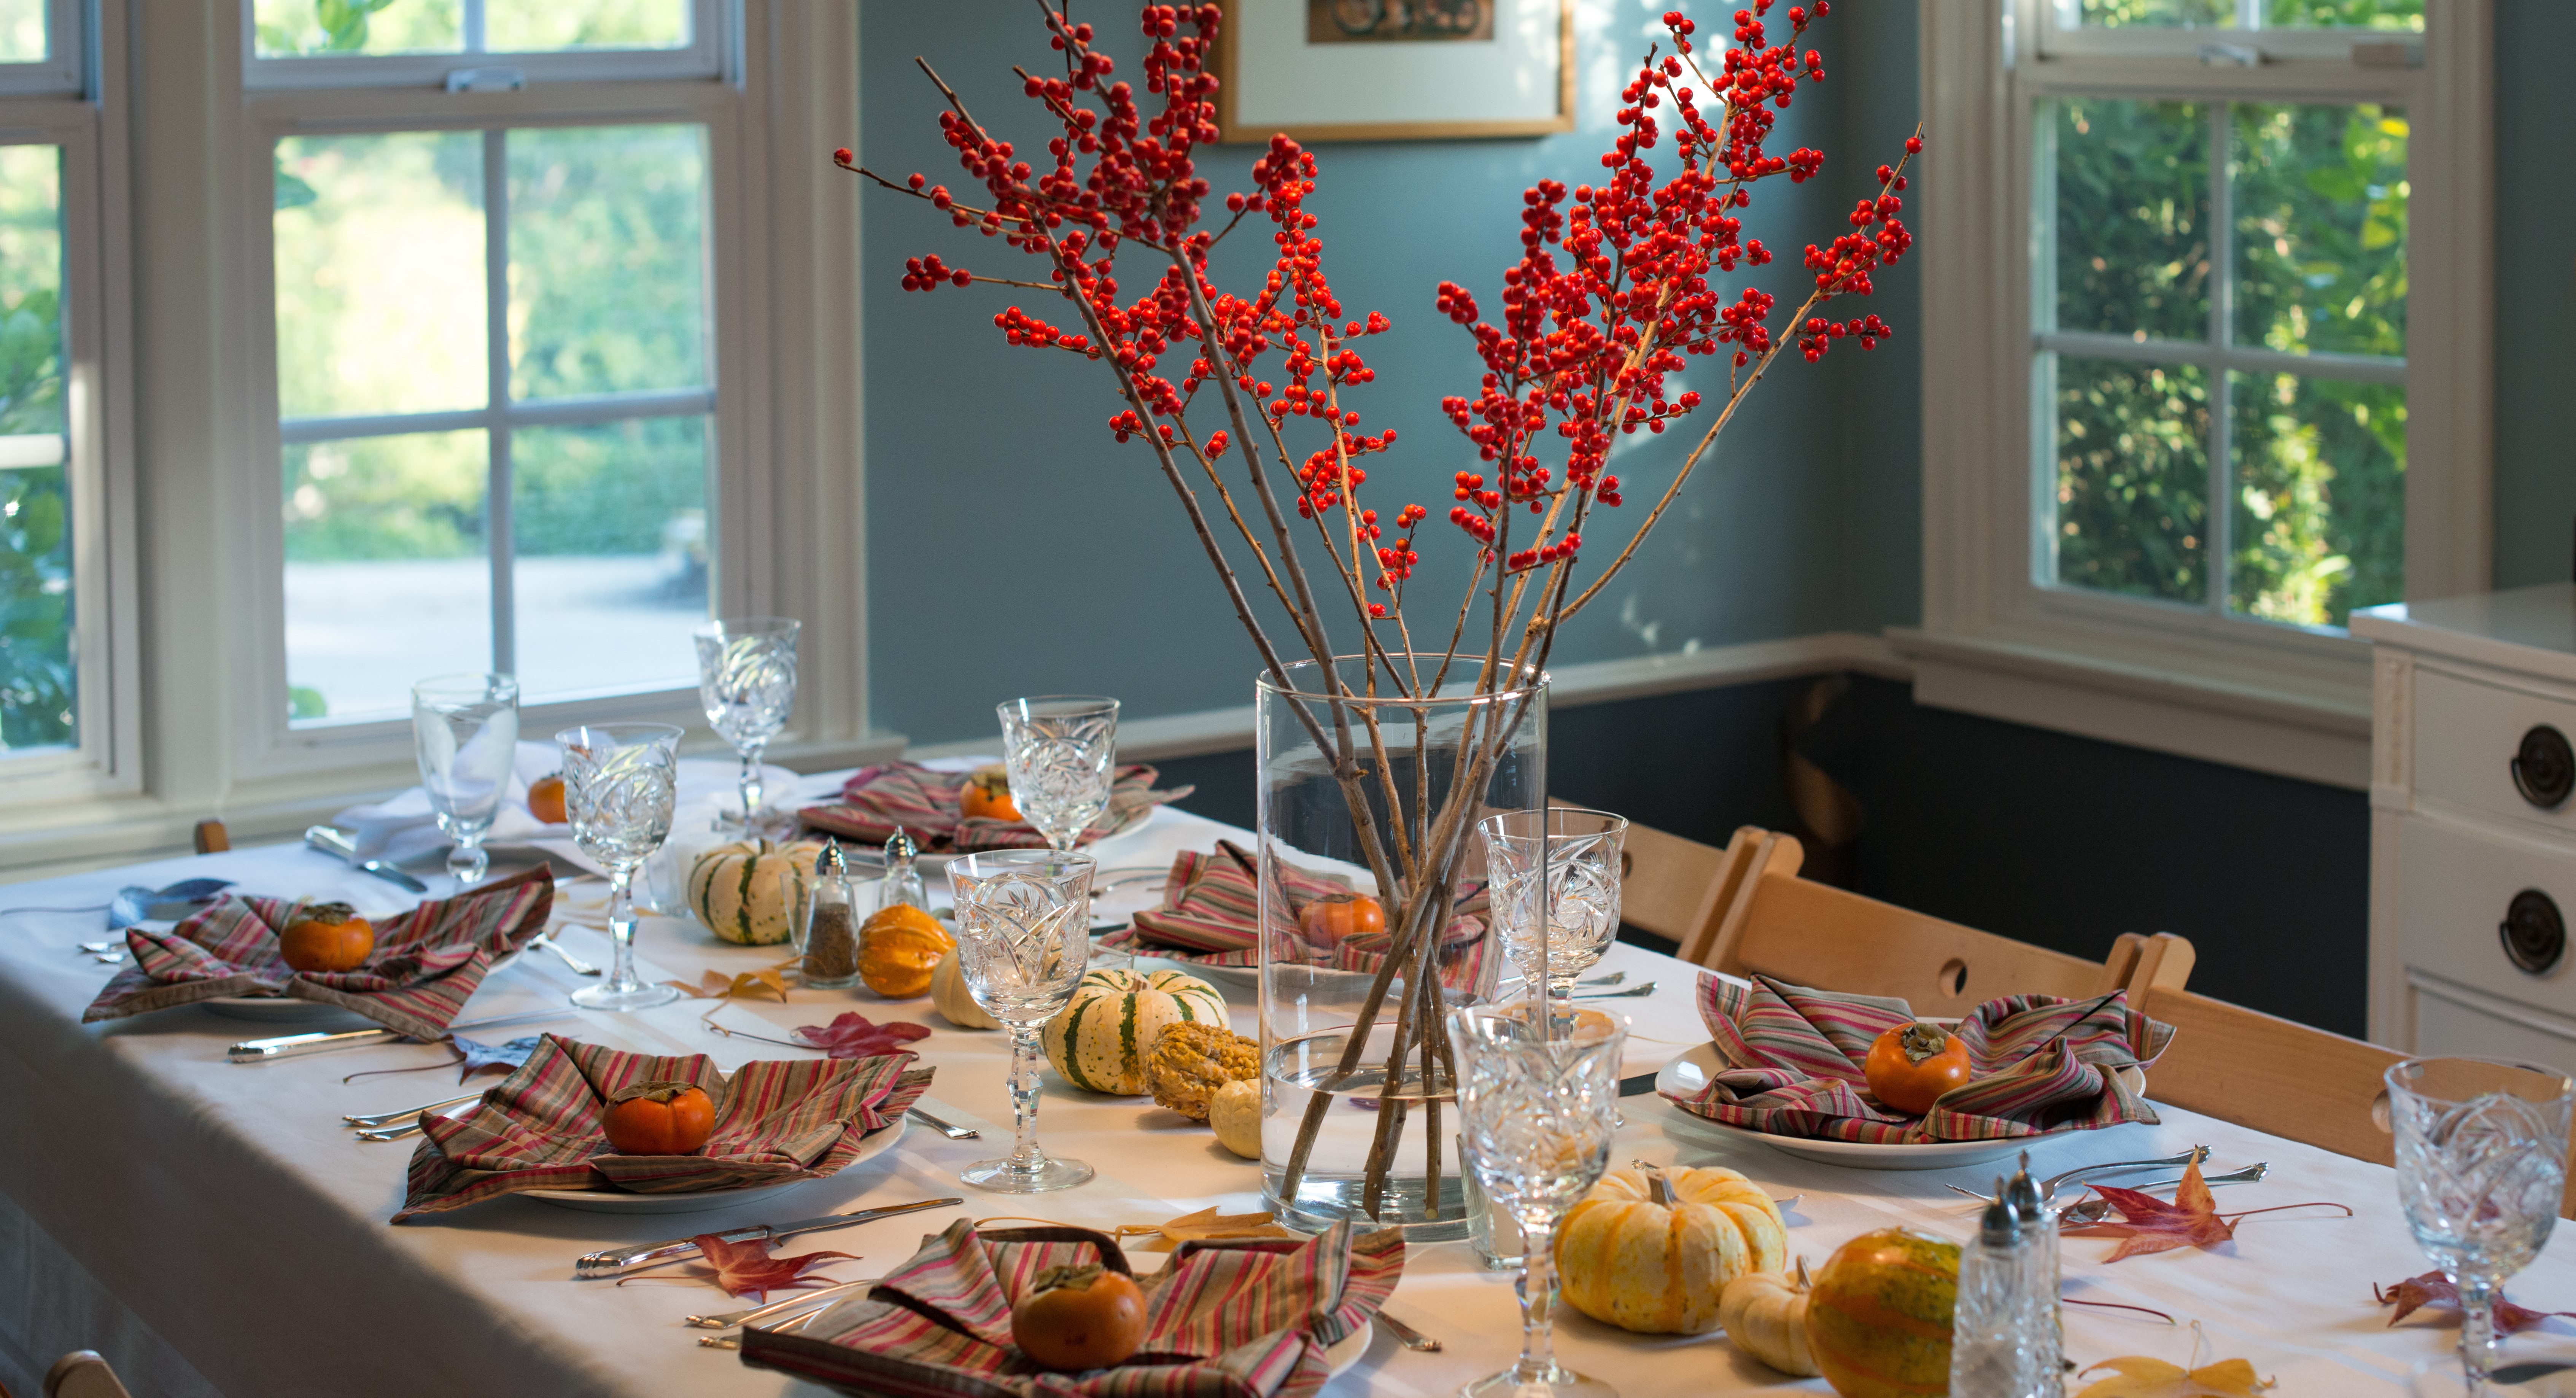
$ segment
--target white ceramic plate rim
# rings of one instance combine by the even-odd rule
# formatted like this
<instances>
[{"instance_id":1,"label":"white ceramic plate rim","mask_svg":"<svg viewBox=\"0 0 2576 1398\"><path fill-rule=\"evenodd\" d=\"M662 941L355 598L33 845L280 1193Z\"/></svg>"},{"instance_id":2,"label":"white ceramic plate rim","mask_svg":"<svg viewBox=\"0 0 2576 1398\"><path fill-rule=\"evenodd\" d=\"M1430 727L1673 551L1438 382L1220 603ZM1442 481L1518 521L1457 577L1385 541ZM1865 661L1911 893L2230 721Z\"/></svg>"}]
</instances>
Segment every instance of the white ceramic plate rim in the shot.
<instances>
[{"instance_id":1,"label":"white ceramic plate rim","mask_svg":"<svg viewBox=\"0 0 2576 1398\"><path fill-rule=\"evenodd\" d=\"M1937 1169L1974 1164L2007 1156L2029 1147L2033 1142L2068 1132L2051 1132L2047 1136L1971 1141L1889 1144L1778 1136L1695 1116L1697 1125L1754 1141L1798 1158L1868 1169ZM1703 1043L1671 1059L1657 1072L1655 1086L1659 1094L1687 1095L1698 1091L1721 1065L1713 1044Z\"/></svg>"},{"instance_id":2,"label":"white ceramic plate rim","mask_svg":"<svg viewBox=\"0 0 2576 1398\"><path fill-rule=\"evenodd\" d=\"M617 1190L517 1190L518 1195L563 1207L599 1212L632 1213L675 1213L708 1211L764 1199L815 1180L795 1179L773 1183L685 1193L651 1194ZM841 1168L845 1171L893 1147L909 1125L908 1113L892 1126L864 1135L859 1151Z\"/></svg>"},{"instance_id":3,"label":"white ceramic plate rim","mask_svg":"<svg viewBox=\"0 0 2576 1398\"><path fill-rule=\"evenodd\" d=\"M1359 1328L1327 1348L1324 1355L1328 1365L1328 1379L1337 1377L1354 1367L1365 1354L1374 1338L1374 1321L1372 1317Z\"/></svg>"},{"instance_id":4,"label":"white ceramic plate rim","mask_svg":"<svg viewBox=\"0 0 2576 1398\"><path fill-rule=\"evenodd\" d=\"M198 1002L219 1015L239 1019L268 1022L305 1022L343 1016L362 1020L368 1017L335 1003L282 995L218 996ZM524 946L486 967L486 978L516 964L528 953Z\"/></svg>"}]
</instances>

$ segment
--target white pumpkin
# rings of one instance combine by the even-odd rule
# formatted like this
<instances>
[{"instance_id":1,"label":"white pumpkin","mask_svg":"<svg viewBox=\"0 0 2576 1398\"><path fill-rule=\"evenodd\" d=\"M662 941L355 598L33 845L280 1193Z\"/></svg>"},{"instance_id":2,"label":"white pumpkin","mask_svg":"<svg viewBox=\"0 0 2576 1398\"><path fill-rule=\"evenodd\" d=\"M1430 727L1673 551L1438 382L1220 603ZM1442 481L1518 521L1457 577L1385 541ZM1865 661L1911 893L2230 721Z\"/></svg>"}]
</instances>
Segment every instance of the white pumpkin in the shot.
<instances>
[{"instance_id":1,"label":"white pumpkin","mask_svg":"<svg viewBox=\"0 0 2576 1398\"><path fill-rule=\"evenodd\" d=\"M1222 995L1207 982L1177 971L1135 972L1122 967L1086 971L1066 1005L1043 1029L1043 1045L1051 1065L1072 1086L1109 1095L1135 1096L1147 1092L1146 1062L1156 1036L1168 1024L1183 1022L1229 1023Z\"/></svg>"},{"instance_id":2,"label":"white pumpkin","mask_svg":"<svg viewBox=\"0 0 2576 1398\"><path fill-rule=\"evenodd\" d=\"M1780 1373L1809 1378L1820 1374L1807 1340L1805 1320L1810 1285L1804 1258L1800 1258L1795 1275L1766 1271L1748 1273L1727 1283L1719 1302L1719 1321L1731 1343Z\"/></svg>"},{"instance_id":3,"label":"white pumpkin","mask_svg":"<svg viewBox=\"0 0 2576 1398\"><path fill-rule=\"evenodd\" d=\"M1257 1078L1228 1082L1215 1092L1209 1102L1209 1120L1218 1141L1226 1150L1247 1160L1258 1160L1261 1153L1262 1135L1261 1085Z\"/></svg>"},{"instance_id":4,"label":"white pumpkin","mask_svg":"<svg viewBox=\"0 0 2576 1398\"><path fill-rule=\"evenodd\" d=\"M940 960L932 972L929 993L935 1009L956 1027L973 1030L988 1030L1002 1027L1000 1021L990 1015L974 1000L962 974L959 951L952 947Z\"/></svg>"},{"instance_id":5,"label":"white pumpkin","mask_svg":"<svg viewBox=\"0 0 2576 1398\"><path fill-rule=\"evenodd\" d=\"M1634 1332L1699 1334L1718 1327L1721 1291L1732 1281L1749 1272L1782 1270L1788 1259L1783 1219L1769 1196L1739 1172L1721 1167L1675 1168L1660 1170L1616 1169L1606 1173L1588 1196L1568 1210L1557 1236L1556 1253L1564 1300L1590 1317Z\"/></svg>"},{"instance_id":6,"label":"white pumpkin","mask_svg":"<svg viewBox=\"0 0 2576 1398\"><path fill-rule=\"evenodd\" d=\"M763 839L719 845L698 856L687 879L685 893L689 909L721 939L741 945L770 945L789 942L806 919L814 877L814 865L824 845L810 841L779 845Z\"/></svg>"}]
</instances>

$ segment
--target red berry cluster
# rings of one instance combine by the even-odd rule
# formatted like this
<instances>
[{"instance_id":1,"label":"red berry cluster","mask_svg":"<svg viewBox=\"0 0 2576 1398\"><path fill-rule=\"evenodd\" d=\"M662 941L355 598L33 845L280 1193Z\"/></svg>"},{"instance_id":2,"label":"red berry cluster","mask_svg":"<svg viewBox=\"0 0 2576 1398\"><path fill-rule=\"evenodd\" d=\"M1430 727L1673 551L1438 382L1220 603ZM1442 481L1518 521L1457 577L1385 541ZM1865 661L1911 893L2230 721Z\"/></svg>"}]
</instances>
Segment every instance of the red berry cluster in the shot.
<instances>
[{"instance_id":1,"label":"red berry cluster","mask_svg":"<svg viewBox=\"0 0 2576 1398\"><path fill-rule=\"evenodd\" d=\"M929 254L922 257L907 259L905 276L902 280L903 290L930 290L945 282L961 288L968 287L973 279L966 269L946 266L937 254Z\"/></svg>"}]
</instances>

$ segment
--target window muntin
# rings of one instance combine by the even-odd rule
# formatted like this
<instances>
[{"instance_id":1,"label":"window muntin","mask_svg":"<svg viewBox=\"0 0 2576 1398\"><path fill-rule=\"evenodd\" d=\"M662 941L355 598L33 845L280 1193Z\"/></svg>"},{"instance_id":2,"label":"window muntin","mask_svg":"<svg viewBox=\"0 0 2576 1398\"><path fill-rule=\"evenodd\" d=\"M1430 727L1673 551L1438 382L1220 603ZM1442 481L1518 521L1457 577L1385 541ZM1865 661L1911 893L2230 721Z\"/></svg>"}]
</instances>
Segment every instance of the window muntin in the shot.
<instances>
[{"instance_id":1,"label":"window muntin","mask_svg":"<svg viewBox=\"0 0 2576 1398\"><path fill-rule=\"evenodd\" d=\"M254 89L410 86L512 90L529 83L609 79L717 78L722 68L720 0L242 0L246 16L243 52L247 85Z\"/></svg>"},{"instance_id":2,"label":"window muntin","mask_svg":"<svg viewBox=\"0 0 2576 1398\"><path fill-rule=\"evenodd\" d=\"M0 756L80 745L80 683L72 520L73 503L66 394L66 278L62 148L48 144L0 145Z\"/></svg>"},{"instance_id":3,"label":"window muntin","mask_svg":"<svg viewBox=\"0 0 2576 1398\"><path fill-rule=\"evenodd\" d=\"M682 123L293 137L277 142L276 279L286 553L286 659L290 723L381 719L402 713L411 680L442 668L514 671L530 700L681 687L694 675L687 630L707 615L713 379L708 298L709 180L706 127ZM398 645L345 645L346 627L361 618L402 618Z\"/></svg>"}]
</instances>

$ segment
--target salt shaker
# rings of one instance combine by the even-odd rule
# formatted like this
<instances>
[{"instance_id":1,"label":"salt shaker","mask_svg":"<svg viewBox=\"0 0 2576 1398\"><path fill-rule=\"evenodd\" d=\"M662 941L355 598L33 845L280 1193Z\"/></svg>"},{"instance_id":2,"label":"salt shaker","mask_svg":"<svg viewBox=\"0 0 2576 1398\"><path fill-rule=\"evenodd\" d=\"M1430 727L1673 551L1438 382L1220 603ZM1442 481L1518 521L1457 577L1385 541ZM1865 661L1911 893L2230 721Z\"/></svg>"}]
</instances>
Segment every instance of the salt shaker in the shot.
<instances>
[{"instance_id":1,"label":"salt shaker","mask_svg":"<svg viewBox=\"0 0 2576 1398\"><path fill-rule=\"evenodd\" d=\"M1979 1234L1963 1248L1951 1347L1950 1393L1956 1398L2061 1398L2064 1392L2060 1325L2058 1237L2054 1217L2040 1202L2037 1187L2028 1176L2026 1155L2023 1169L2010 1185L1998 1178L1995 1195L1982 1216Z\"/></svg>"},{"instance_id":2,"label":"salt shaker","mask_svg":"<svg viewBox=\"0 0 2576 1398\"><path fill-rule=\"evenodd\" d=\"M885 872L880 883L877 912L896 905L906 905L927 911L929 906L925 883L916 866L918 845L903 827L898 826L885 843L883 852Z\"/></svg>"},{"instance_id":3,"label":"salt shaker","mask_svg":"<svg viewBox=\"0 0 2576 1398\"><path fill-rule=\"evenodd\" d=\"M808 987L834 989L850 987L859 981L859 921L845 859L836 841L828 843L817 859L804 937L803 982Z\"/></svg>"}]
</instances>

